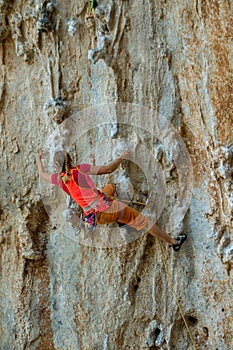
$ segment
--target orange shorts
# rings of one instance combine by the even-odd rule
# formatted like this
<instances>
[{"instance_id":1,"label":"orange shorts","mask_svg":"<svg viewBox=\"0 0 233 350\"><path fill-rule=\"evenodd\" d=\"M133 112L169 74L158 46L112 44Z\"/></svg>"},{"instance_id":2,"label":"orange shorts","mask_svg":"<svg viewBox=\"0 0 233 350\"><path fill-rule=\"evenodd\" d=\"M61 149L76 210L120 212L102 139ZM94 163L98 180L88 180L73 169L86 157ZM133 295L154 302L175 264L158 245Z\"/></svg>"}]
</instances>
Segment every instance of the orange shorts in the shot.
<instances>
[{"instance_id":1,"label":"orange shorts","mask_svg":"<svg viewBox=\"0 0 233 350\"><path fill-rule=\"evenodd\" d=\"M134 228L138 231L144 228L149 224L148 219L139 212L132 208L117 200L113 200L109 208L103 212L97 214L97 225L106 224L116 222L122 223ZM102 192L106 193L109 197L113 197L115 190L115 186L111 184L107 184L102 190Z\"/></svg>"}]
</instances>

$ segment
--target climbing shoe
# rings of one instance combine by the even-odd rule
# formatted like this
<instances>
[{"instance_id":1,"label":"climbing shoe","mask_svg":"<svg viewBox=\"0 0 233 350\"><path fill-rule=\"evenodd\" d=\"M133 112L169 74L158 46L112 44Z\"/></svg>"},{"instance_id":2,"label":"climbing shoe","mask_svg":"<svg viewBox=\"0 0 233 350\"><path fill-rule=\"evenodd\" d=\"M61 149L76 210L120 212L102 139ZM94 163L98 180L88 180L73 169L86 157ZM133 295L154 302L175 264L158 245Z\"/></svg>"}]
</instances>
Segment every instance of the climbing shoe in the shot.
<instances>
[{"instance_id":1,"label":"climbing shoe","mask_svg":"<svg viewBox=\"0 0 233 350\"><path fill-rule=\"evenodd\" d=\"M177 243L173 245L172 246L173 250L175 251L179 251L180 248L183 243L187 238L187 235L186 234L182 234L180 235L176 238L175 239Z\"/></svg>"}]
</instances>

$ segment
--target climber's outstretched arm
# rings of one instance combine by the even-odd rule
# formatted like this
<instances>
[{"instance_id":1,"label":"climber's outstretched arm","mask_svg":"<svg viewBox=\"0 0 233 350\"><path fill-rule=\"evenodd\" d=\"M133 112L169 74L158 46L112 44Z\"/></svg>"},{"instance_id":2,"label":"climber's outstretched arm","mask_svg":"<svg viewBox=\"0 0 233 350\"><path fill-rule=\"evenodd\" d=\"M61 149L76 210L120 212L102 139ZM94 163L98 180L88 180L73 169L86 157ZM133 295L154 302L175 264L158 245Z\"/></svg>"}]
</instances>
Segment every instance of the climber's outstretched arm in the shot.
<instances>
[{"instance_id":1,"label":"climber's outstretched arm","mask_svg":"<svg viewBox=\"0 0 233 350\"><path fill-rule=\"evenodd\" d=\"M128 151L124 151L116 160L112 162L107 165L99 166L95 166L93 164L90 168L90 174L93 175L109 174L115 171L119 166L121 162L125 159L129 158L130 154L130 152Z\"/></svg>"},{"instance_id":2,"label":"climber's outstretched arm","mask_svg":"<svg viewBox=\"0 0 233 350\"><path fill-rule=\"evenodd\" d=\"M44 168L42 162L43 151L40 148L38 156L38 167L39 177L49 183L52 183L51 178L51 174L48 173L44 171Z\"/></svg>"}]
</instances>

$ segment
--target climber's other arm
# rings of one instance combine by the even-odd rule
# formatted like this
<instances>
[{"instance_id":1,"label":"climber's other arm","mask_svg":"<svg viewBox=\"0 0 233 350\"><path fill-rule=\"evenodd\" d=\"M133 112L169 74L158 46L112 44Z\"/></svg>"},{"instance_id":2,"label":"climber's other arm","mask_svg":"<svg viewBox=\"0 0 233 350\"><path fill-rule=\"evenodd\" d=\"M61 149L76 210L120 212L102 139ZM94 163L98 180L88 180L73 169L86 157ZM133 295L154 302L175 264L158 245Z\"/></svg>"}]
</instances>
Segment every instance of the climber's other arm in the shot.
<instances>
[{"instance_id":1,"label":"climber's other arm","mask_svg":"<svg viewBox=\"0 0 233 350\"><path fill-rule=\"evenodd\" d=\"M130 156L130 152L128 151L124 151L116 160L108 164L109 165L97 166L91 165L90 170L90 174L92 175L96 175L109 174L115 171L119 166L124 159L128 159Z\"/></svg>"}]
</instances>

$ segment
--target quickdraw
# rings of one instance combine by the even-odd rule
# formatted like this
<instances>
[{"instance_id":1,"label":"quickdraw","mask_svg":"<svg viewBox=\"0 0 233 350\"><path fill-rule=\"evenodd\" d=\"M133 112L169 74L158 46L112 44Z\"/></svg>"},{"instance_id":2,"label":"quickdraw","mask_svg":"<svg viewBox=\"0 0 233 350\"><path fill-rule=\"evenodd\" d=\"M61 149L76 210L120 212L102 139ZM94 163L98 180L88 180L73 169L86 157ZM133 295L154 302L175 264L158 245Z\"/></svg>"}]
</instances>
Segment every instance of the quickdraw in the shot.
<instances>
[{"instance_id":1,"label":"quickdraw","mask_svg":"<svg viewBox=\"0 0 233 350\"><path fill-rule=\"evenodd\" d=\"M85 225L88 229L92 231L93 230L95 229L97 224L96 221L96 216L97 212L95 212L94 210L89 213L90 214L84 215L84 221Z\"/></svg>"},{"instance_id":2,"label":"quickdraw","mask_svg":"<svg viewBox=\"0 0 233 350\"><path fill-rule=\"evenodd\" d=\"M88 12L88 18L90 18L94 17L94 10L96 6L96 0L90 0L90 4L91 2Z\"/></svg>"}]
</instances>

